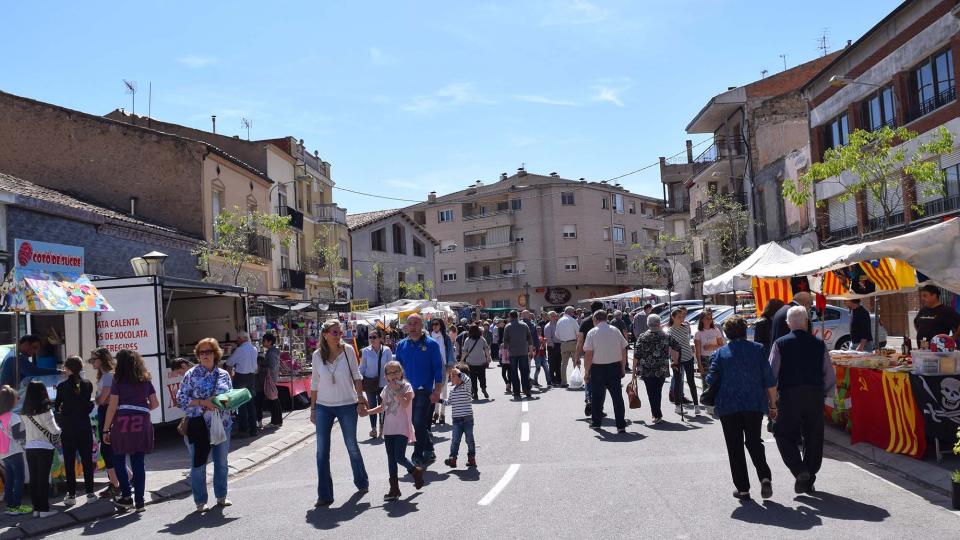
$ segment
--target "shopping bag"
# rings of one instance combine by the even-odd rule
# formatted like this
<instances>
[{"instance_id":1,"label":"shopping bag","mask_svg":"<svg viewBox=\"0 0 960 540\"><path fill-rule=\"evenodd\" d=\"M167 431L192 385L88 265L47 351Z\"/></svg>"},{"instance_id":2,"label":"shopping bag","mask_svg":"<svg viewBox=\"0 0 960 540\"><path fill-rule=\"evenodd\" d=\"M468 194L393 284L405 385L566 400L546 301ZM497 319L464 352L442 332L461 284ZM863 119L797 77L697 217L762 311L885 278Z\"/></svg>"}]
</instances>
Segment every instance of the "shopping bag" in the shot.
<instances>
[{"instance_id":1,"label":"shopping bag","mask_svg":"<svg viewBox=\"0 0 960 540\"><path fill-rule=\"evenodd\" d=\"M220 444L227 440L226 434L220 414L217 412L213 412L210 424L210 445L212 446Z\"/></svg>"},{"instance_id":2,"label":"shopping bag","mask_svg":"<svg viewBox=\"0 0 960 540\"><path fill-rule=\"evenodd\" d=\"M583 375L582 369L579 366L575 367L568 380L569 388L576 389L582 388L584 384Z\"/></svg>"},{"instance_id":3,"label":"shopping bag","mask_svg":"<svg viewBox=\"0 0 960 540\"><path fill-rule=\"evenodd\" d=\"M634 376L631 381L626 387L626 393L628 397L628 404L630 409L637 409L641 408L641 401L638 392L637 384L638 384L636 375Z\"/></svg>"},{"instance_id":4,"label":"shopping bag","mask_svg":"<svg viewBox=\"0 0 960 540\"><path fill-rule=\"evenodd\" d=\"M249 390L245 388L236 388L217 395L212 400L214 405L221 410L235 410L251 400L252 396Z\"/></svg>"},{"instance_id":5,"label":"shopping bag","mask_svg":"<svg viewBox=\"0 0 960 540\"><path fill-rule=\"evenodd\" d=\"M263 390L264 394L264 398L268 400L274 400L278 399L278 389L276 384L273 379L272 375L272 371L268 369L267 371L267 375L264 381L264 386Z\"/></svg>"}]
</instances>

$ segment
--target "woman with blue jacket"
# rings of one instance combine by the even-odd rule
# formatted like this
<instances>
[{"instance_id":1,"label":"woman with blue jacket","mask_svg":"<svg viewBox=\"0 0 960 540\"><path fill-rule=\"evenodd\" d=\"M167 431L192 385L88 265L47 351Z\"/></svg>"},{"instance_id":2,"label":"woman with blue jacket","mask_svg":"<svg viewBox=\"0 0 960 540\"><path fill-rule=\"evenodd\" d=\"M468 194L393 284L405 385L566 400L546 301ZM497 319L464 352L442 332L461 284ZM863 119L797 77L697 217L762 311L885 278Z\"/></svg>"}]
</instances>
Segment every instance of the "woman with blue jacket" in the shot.
<instances>
[{"instance_id":1,"label":"woman with blue jacket","mask_svg":"<svg viewBox=\"0 0 960 540\"><path fill-rule=\"evenodd\" d=\"M762 345L746 340L747 324L740 316L732 316L724 322L723 329L729 342L713 354L707 380L710 386L718 385L715 400L715 413L720 419L727 449L729 462L736 490L733 494L737 499L749 499L750 484L744 449L748 450L761 484L761 496L766 499L772 496L771 471L766 461L761 432L764 415L769 415L772 421L776 419L776 382Z\"/></svg>"}]
</instances>

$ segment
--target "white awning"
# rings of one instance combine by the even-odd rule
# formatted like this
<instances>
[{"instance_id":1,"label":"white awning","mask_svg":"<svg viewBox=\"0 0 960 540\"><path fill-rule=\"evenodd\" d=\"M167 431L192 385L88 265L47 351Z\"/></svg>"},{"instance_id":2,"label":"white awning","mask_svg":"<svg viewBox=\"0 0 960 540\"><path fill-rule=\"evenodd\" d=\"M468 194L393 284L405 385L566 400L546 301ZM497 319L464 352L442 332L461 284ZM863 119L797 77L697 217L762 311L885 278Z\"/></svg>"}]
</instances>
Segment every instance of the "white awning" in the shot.
<instances>
[{"instance_id":1,"label":"white awning","mask_svg":"<svg viewBox=\"0 0 960 540\"><path fill-rule=\"evenodd\" d=\"M740 290L751 290L751 281L749 271L755 267L773 264L783 264L794 260L799 256L782 247L774 241L758 247L749 257L733 268L720 275L703 283L703 295L730 293Z\"/></svg>"}]
</instances>

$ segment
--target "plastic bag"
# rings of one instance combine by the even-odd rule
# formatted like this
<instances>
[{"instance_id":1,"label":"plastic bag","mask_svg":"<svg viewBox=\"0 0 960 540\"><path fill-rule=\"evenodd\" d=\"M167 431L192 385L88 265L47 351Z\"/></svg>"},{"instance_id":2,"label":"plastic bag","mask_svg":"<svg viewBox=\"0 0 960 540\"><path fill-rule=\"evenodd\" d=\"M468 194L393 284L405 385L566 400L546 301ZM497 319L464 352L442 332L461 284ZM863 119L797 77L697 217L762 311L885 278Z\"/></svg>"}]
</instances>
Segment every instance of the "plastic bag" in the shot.
<instances>
[{"instance_id":1,"label":"plastic bag","mask_svg":"<svg viewBox=\"0 0 960 540\"><path fill-rule=\"evenodd\" d=\"M226 442L227 438L220 413L212 413L212 416L210 426L210 445L213 446Z\"/></svg>"},{"instance_id":2,"label":"plastic bag","mask_svg":"<svg viewBox=\"0 0 960 540\"><path fill-rule=\"evenodd\" d=\"M584 384L583 375L582 369L578 366L576 366L568 379L569 388L574 389L578 389L582 388Z\"/></svg>"}]
</instances>

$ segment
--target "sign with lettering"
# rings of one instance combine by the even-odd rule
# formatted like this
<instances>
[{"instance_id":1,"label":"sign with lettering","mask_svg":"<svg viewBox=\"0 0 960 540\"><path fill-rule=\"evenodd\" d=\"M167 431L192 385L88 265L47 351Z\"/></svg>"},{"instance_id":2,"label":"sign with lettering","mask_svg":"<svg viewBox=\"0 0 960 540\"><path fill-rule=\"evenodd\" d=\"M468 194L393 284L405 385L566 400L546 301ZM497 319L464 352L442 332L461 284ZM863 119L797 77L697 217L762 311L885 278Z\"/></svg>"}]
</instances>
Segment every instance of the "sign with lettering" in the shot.
<instances>
[{"instance_id":1,"label":"sign with lettering","mask_svg":"<svg viewBox=\"0 0 960 540\"><path fill-rule=\"evenodd\" d=\"M547 289L544 297L548 304L553 305L562 305L568 303L572 297L572 293L568 289L560 287L552 287Z\"/></svg>"},{"instance_id":2,"label":"sign with lettering","mask_svg":"<svg viewBox=\"0 0 960 540\"><path fill-rule=\"evenodd\" d=\"M139 352L143 356L158 354L158 338L157 310L153 287L133 287L131 288L107 288L101 292L115 308L113 312L98 313L96 327L98 346L106 348L114 353L122 349L127 349Z\"/></svg>"},{"instance_id":3,"label":"sign with lettering","mask_svg":"<svg viewBox=\"0 0 960 540\"><path fill-rule=\"evenodd\" d=\"M83 247L20 239L16 239L14 248L15 252L15 267L20 268L50 272L71 273L78 274L84 272L84 251Z\"/></svg>"},{"instance_id":4,"label":"sign with lettering","mask_svg":"<svg viewBox=\"0 0 960 540\"><path fill-rule=\"evenodd\" d=\"M367 299L362 299L358 300L350 300L350 307L352 312L365 311L369 310L369 304Z\"/></svg>"}]
</instances>

